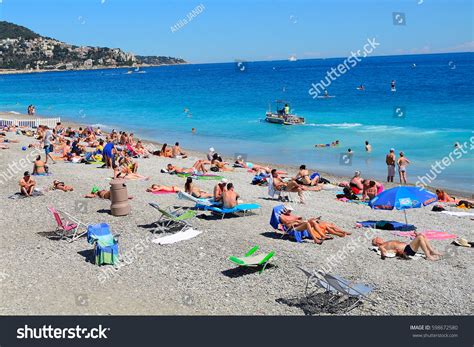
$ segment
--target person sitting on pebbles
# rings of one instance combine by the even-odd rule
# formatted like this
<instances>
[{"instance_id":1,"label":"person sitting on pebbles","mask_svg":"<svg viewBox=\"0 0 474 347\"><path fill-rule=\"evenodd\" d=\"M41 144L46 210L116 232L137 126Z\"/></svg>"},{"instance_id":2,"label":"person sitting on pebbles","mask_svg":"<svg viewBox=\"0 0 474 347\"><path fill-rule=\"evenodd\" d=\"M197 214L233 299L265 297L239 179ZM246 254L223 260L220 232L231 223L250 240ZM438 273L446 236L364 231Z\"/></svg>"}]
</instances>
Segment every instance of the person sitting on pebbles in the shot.
<instances>
[{"instance_id":1,"label":"person sitting on pebbles","mask_svg":"<svg viewBox=\"0 0 474 347\"><path fill-rule=\"evenodd\" d=\"M23 177L19 182L20 189L20 193L25 196L32 196L32 194L36 185L35 179L31 178L30 173L26 170Z\"/></svg>"},{"instance_id":2,"label":"person sitting on pebbles","mask_svg":"<svg viewBox=\"0 0 474 347\"><path fill-rule=\"evenodd\" d=\"M431 261L439 260L442 254L436 251L430 244L427 238L423 234L415 233L416 238L408 244L400 241L394 240L385 241L379 237L375 237L372 241L372 245L378 247L380 251L382 260L384 260L389 252L394 251L396 255L406 259L410 256L414 256L421 247L426 256L426 260L433 260Z\"/></svg>"}]
</instances>

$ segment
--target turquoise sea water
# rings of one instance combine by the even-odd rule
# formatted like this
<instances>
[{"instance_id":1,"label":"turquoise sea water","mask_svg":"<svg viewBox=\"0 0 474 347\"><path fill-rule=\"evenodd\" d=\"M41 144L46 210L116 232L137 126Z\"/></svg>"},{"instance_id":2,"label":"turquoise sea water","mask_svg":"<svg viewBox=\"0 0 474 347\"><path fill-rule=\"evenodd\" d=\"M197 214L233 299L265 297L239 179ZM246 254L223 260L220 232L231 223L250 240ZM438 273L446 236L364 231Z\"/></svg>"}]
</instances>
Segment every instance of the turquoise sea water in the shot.
<instances>
[{"instance_id":1,"label":"turquoise sea water","mask_svg":"<svg viewBox=\"0 0 474 347\"><path fill-rule=\"evenodd\" d=\"M131 130L145 138L171 143L180 140L182 147L203 150L211 146L223 154L246 153L250 161L262 160L288 164L301 164L339 174L348 174L359 168L365 176L382 179L386 176L384 157L390 146L403 151L412 162L408 169L409 181L414 183L418 175L424 175L436 161L440 161L453 150L455 142L468 142L474 131L474 53L382 57L368 57L329 85L329 94L337 96L331 99L313 99L308 93L312 83L316 83L325 77L326 71L342 62L344 58L244 63L245 69L238 68L235 63L168 66L141 69L147 73L127 74L125 69L82 71L72 71L0 76L0 110L26 113L28 104L35 104L39 115L60 116L64 119L111 128ZM465 154L440 173L432 185L473 191L474 152L468 146ZM282 126L262 122L269 103L277 98L289 101L294 111L305 118L307 124L302 126ZM341 143L339 148L314 148L314 144L331 142L338 139ZM341 156L350 147L353 151L352 161L348 166ZM368 155L364 150L364 140L371 142L374 151ZM397 83L397 92L390 92L390 82L394 78ZM355 88L364 83L366 90L362 92ZM196 135L190 132L193 127L197 129Z\"/></svg>"}]
</instances>

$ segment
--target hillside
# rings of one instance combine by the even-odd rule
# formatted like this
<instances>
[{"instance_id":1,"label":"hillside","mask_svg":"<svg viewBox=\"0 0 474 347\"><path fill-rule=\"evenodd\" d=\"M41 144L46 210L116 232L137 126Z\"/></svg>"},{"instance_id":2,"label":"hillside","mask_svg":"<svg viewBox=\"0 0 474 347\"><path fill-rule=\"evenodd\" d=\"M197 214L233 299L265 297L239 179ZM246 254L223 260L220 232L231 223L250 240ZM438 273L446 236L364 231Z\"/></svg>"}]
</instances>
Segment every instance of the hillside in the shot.
<instances>
[{"instance_id":1,"label":"hillside","mask_svg":"<svg viewBox=\"0 0 474 347\"><path fill-rule=\"evenodd\" d=\"M183 64L187 62L182 59L164 56L136 56L116 48L84 46L77 46L69 44L50 38L42 36L25 27L0 20L0 69L21 70L58 70L91 69L98 68L174 64Z\"/></svg>"}]
</instances>

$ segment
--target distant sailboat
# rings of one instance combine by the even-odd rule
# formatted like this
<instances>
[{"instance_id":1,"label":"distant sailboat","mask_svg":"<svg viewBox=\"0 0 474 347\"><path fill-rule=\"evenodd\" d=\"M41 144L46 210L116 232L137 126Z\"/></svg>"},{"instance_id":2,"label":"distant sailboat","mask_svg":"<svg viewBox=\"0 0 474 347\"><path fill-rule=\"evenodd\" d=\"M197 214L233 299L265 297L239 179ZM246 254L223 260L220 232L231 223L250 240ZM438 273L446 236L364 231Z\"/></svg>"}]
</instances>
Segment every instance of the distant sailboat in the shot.
<instances>
[{"instance_id":1,"label":"distant sailboat","mask_svg":"<svg viewBox=\"0 0 474 347\"><path fill-rule=\"evenodd\" d=\"M293 62L297 61L297 59L295 55L291 55L288 59L289 61Z\"/></svg>"}]
</instances>

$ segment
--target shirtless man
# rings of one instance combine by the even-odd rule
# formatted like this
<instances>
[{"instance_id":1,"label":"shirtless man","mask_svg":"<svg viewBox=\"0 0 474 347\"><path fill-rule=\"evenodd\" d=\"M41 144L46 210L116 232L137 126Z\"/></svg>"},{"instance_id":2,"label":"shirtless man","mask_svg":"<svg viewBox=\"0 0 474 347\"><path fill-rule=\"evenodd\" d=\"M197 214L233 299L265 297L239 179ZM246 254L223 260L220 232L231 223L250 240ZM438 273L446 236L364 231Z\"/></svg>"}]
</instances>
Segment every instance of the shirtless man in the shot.
<instances>
[{"instance_id":1,"label":"shirtless man","mask_svg":"<svg viewBox=\"0 0 474 347\"><path fill-rule=\"evenodd\" d=\"M187 158L187 154L181 150L179 143L180 142L176 142L174 146L172 148L172 156L173 158L182 159Z\"/></svg>"},{"instance_id":2,"label":"shirtless man","mask_svg":"<svg viewBox=\"0 0 474 347\"><path fill-rule=\"evenodd\" d=\"M223 207L231 209L238 205L239 194L238 194L234 191L234 187L232 183L228 183L226 187L226 191L225 189L222 194Z\"/></svg>"},{"instance_id":3,"label":"shirtless man","mask_svg":"<svg viewBox=\"0 0 474 347\"><path fill-rule=\"evenodd\" d=\"M183 168L174 166L171 164L167 164L167 169L168 173L173 173L173 172L178 174L181 173L192 173L196 171L199 173L206 173L207 171L205 165L210 163L207 161L202 160L198 160L194 163L192 168Z\"/></svg>"},{"instance_id":4,"label":"shirtless man","mask_svg":"<svg viewBox=\"0 0 474 347\"><path fill-rule=\"evenodd\" d=\"M213 196L214 201L218 202L222 201L223 196L223 192L225 191L228 181L226 178L222 178L220 182L214 187Z\"/></svg>"},{"instance_id":5,"label":"shirtless man","mask_svg":"<svg viewBox=\"0 0 474 347\"><path fill-rule=\"evenodd\" d=\"M381 254L381 258L384 260L388 251L395 251L396 255L403 257L414 256L417 252L420 247L426 255L426 259L434 261L435 260L439 260L442 254L438 252L432 247L427 239L423 234L419 234L415 232L416 238L413 240L409 244L395 240L390 240L385 242L381 237L375 237L372 241L372 245L379 247Z\"/></svg>"},{"instance_id":6,"label":"shirtless man","mask_svg":"<svg viewBox=\"0 0 474 347\"><path fill-rule=\"evenodd\" d=\"M19 181L20 191L21 194L27 196L32 196L32 194L36 185L36 182L31 178L30 174L27 170L25 173L24 171L24 177Z\"/></svg>"},{"instance_id":7,"label":"shirtless man","mask_svg":"<svg viewBox=\"0 0 474 347\"><path fill-rule=\"evenodd\" d=\"M304 201L303 190L302 188L296 181L292 180L288 182L283 182L283 181L279 176L276 169L272 169L271 172L271 176L272 174L274 188L278 191L297 192L300 199L300 203L304 205Z\"/></svg>"},{"instance_id":8,"label":"shirtless man","mask_svg":"<svg viewBox=\"0 0 474 347\"><path fill-rule=\"evenodd\" d=\"M386 161L388 173L387 174L387 182L393 182L393 180L395 173L395 167L396 157L394 152L394 148L391 148L389 154L386 155Z\"/></svg>"},{"instance_id":9,"label":"shirtless man","mask_svg":"<svg viewBox=\"0 0 474 347\"><path fill-rule=\"evenodd\" d=\"M102 199L110 199L111 194L110 191L111 190L99 190L98 188L94 187L90 193L86 195L85 194L85 198L93 198L98 197Z\"/></svg>"}]
</instances>

